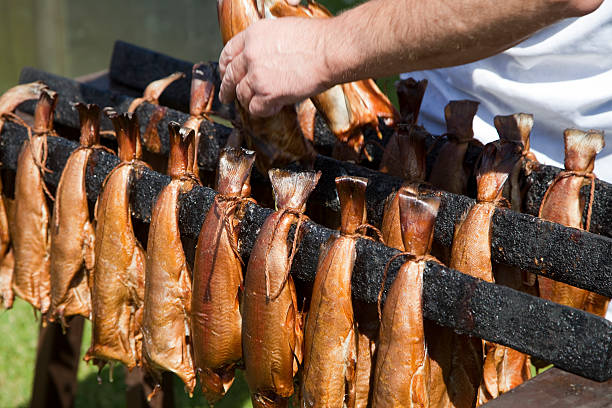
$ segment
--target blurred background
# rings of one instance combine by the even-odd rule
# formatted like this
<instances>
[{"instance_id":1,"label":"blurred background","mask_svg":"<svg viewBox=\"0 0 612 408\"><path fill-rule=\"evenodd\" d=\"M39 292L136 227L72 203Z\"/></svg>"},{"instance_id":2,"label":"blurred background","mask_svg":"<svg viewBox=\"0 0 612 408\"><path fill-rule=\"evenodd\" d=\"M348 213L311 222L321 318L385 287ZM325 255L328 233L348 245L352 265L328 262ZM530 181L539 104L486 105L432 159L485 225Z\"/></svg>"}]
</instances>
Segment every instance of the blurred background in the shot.
<instances>
[{"instance_id":1,"label":"blurred background","mask_svg":"<svg viewBox=\"0 0 612 408\"><path fill-rule=\"evenodd\" d=\"M222 47L218 31L216 2L212 0L0 0L0 93L17 84L21 69L27 65L68 77L75 77L108 69L114 42L119 39L162 52L187 61L217 60ZM39 324L31 307L17 298L14 309L0 312L0 407L27 407L30 402ZM99 374L96 367L81 362L78 375L79 383L75 407L122 407L126 405L125 398L124 370L121 366L114 369L114 381L110 383L108 367ZM240 374L226 399L215 407L251 407L248 390ZM198 389L191 400L184 392L180 382L175 380L175 395L177 407L207 407ZM337 12L358 2L351 0L319 0L331 10ZM86 324L81 352L85 353L90 343L91 326ZM387 94L391 93L394 78L387 78L380 83Z\"/></svg>"}]
</instances>

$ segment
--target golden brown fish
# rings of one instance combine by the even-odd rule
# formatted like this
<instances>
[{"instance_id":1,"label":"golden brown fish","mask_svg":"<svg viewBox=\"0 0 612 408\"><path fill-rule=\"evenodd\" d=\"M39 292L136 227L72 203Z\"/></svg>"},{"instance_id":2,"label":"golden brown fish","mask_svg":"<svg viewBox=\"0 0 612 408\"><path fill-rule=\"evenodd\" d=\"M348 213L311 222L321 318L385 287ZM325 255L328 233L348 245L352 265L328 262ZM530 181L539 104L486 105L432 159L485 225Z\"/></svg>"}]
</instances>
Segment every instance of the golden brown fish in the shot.
<instances>
[{"instance_id":1,"label":"golden brown fish","mask_svg":"<svg viewBox=\"0 0 612 408\"><path fill-rule=\"evenodd\" d=\"M78 314L90 319L91 309L91 296L90 289L94 264L95 227L91 221L86 189L86 172L89 159L95 148L99 148L100 110L98 106L78 103L74 106L79 112L81 125L80 146L69 157L63 170L57 189L50 230L51 248L50 258L51 296L51 319L59 318L64 326L66 317Z\"/></svg>"},{"instance_id":2,"label":"golden brown fish","mask_svg":"<svg viewBox=\"0 0 612 408\"><path fill-rule=\"evenodd\" d=\"M470 209L465 218L456 228L452 248L450 267L474 277L490 282L494 282L493 267L491 259L491 220L496 207L500 205L503 187L515 165L516 154L521 151L521 147L510 143L503 144L489 143L483 150L477 176L478 192L477 203ZM477 382L477 376L481 374L472 369L464 372L469 376L461 379L463 387L454 389L456 392L475 397L477 392L477 405L481 405L529 379L530 356L497 344L485 342L485 358L481 380ZM461 364L465 367L476 364L482 352L482 345L466 342L466 348L456 349L461 355Z\"/></svg>"},{"instance_id":3,"label":"golden brown fish","mask_svg":"<svg viewBox=\"0 0 612 408\"><path fill-rule=\"evenodd\" d=\"M47 151L47 137L54 135L53 126L54 111L58 95L54 91L43 89L35 111L33 134L29 140L25 141L18 158L17 172L15 178L15 223L17 227L11 233L14 251L15 263L13 286L15 294L28 302L35 308L40 310L43 316L47 314L50 304L49 246L50 242L48 233L50 216L47 201L47 191L43 177L43 172L48 171L45 167Z\"/></svg>"},{"instance_id":4,"label":"golden brown fish","mask_svg":"<svg viewBox=\"0 0 612 408\"><path fill-rule=\"evenodd\" d=\"M546 192L540 208L540 217L570 227L589 230L591 207L595 192L594 188L595 176L593 172L595 157L605 146L603 132L594 130L586 132L574 129L567 129L564 134L565 146L565 170L559 173ZM541 297L569 306L586 310L601 316L605 315L609 299L597 294L543 277L538 277L540 293ZM580 192L583 185L591 185L590 202L586 203ZM585 207L588 206L586 225L581 221Z\"/></svg>"},{"instance_id":5,"label":"golden brown fish","mask_svg":"<svg viewBox=\"0 0 612 408\"><path fill-rule=\"evenodd\" d=\"M168 86L177 80L185 77L185 74L181 72L176 72L166 77L152 82L145 88L142 97L134 99L129 106L128 111L130 113L136 112L137 108L144 102L155 105L155 109L150 118L144 133L142 135L142 140L147 150L154 153L160 153L162 148L162 143L160 139L157 127L159 122L164 116L167 110L165 107L159 106L159 98Z\"/></svg>"},{"instance_id":6,"label":"golden brown fish","mask_svg":"<svg viewBox=\"0 0 612 408\"><path fill-rule=\"evenodd\" d=\"M310 142L305 139L301 132L295 106L284 106L279 113L268 118L260 118L251 116L246 109L238 104L241 121L240 129L243 138L249 148L257 152L256 164L259 170L264 173L273 166L282 166L294 161L301 161L308 165L314 157L315 153ZM264 18L265 12L264 3L251 0L217 0L219 24L224 44L235 35L242 31L257 20Z\"/></svg>"},{"instance_id":7,"label":"golden brown fish","mask_svg":"<svg viewBox=\"0 0 612 408\"><path fill-rule=\"evenodd\" d=\"M452 101L445 107L445 117L447 125L446 141L440 149L428 180L433 185L443 190L456 194L461 194L465 195L467 191L468 180L473 175L473 170L464 166L464 159L469 145L473 144L481 146L483 145L475 139L472 127L474 117L477 111L479 103L468 100L461 100L459 101Z\"/></svg>"},{"instance_id":8,"label":"golden brown fish","mask_svg":"<svg viewBox=\"0 0 612 408\"><path fill-rule=\"evenodd\" d=\"M140 364L142 335L141 331L142 309L144 294L145 252L134 234L131 215L130 188L132 179L148 165L140 160L141 152L138 122L136 116L128 113L120 114L108 108L104 110L112 122L116 132L118 144L118 155L121 162L109 173L104 182L96 206L95 259L92 293L92 344L85 357L86 361L93 360L101 367L108 361L122 362L130 370Z\"/></svg>"},{"instance_id":9,"label":"golden brown fish","mask_svg":"<svg viewBox=\"0 0 612 408\"><path fill-rule=\"evenodd\" d=\"M292 259L298 245L301 222L308 197L318 182L320 174L312 172L292 173L274 168L269 173L278 210L269 216L264 223L253 247L247 269L242 307L242 329L243 359L246 371L246 377L254 407L287 407L288 399L294 392L293 377L302 358L302 343L303 337L300 313L298 309L294 283L290 273ZM291 229L294 224L296 229L292 246L287 243Z\"/></svg>"},{"instance_id":10,"label":"golden brown fish","mask_svg":"<svg viewBox=\"0 0 612 408\"><path fill-rule=\"evenodd\" d=\"M372 407L392 407L407 406L430 407L430 364L427 352L423 315L422 295L423 287L423 272L433 237L433 229L440 201L437 197L418 199L416 195L401 190L399 194L402 234L404 241L404 247L412 256L400 269L389 291L382 313L379 335L375 372L373 382Z\"/></svg>"},{"instance_id":11,"label":"golden brown fish","mask_svg":"<svg viewBox=\"0 0 612 408\"><path fill-rule=\"evenodd\" d=\"M160 384L162 371L174 372L185 384L187 391L191 394L195 386L196 379L192 356L192 347L190 341L191 271L186 259L181 239L179 225L179 197L200 184L188 167L192 161L189 156L193 151L194 133L193 129L181 128L175 121L169 124L170 144L170 151L168 167L168 174L173 180L161 191L153 208L152 213L147 246L144 308L142 324L143 342L143 355L148 370Z\"/></svg>"},{"instance_id":12,"label":"golden brown fish","mask_svg":"<svg viewBox=\"0 0 612 408\"><path fill-rule=\"evenodd\" d=\"M357 337L352 301L351 278L356 256L356 243L358 236L358 228L364 225L366 221L365 191L368 179L348 176L336 178L336 183L341 209L341 225L340 234L332 236L321 250L304 333L304 365L301 388L301 407L355 407L356 389Z\"/></svg>"},{"instance_id":13,"label":"golden brown fish","mask_svg":"<svg viewBox=\"0 0 612 408\"><path fill-rule=\"evenodd\" d=\"M222 398L233 383L235 369L242 357L240 301L242 297L243 274L242 261L238 252L238 236L241 207L248 199L250 192L250 174L255 159L254 152L241 149L226 148L221 153L217 173L216 189L219 193L216 197L204 221L199 235L194 264L191 322L195 366L207 401L212 404Z\"/></svg>"},{"instance_id":14,"label":"golden brown fish","mask_svg":"<svg viewBox=\"0 0 612 408\"><path fill-rule=\"evenodd\" d=\"M14 295L12 287L13 283L14 255L11 246L8 209L9 201L2 193L2 184L0 180L0 306L6 309L10 309L13 303ZM28 100L40 98L40 94L46 87L42 82L34 82L27 84L19 85L10 89L0 96L0 135L5 121L13 121L19 124L25 124L22 119L12 112L22 103Z\"/></svg>"}]
</instances>

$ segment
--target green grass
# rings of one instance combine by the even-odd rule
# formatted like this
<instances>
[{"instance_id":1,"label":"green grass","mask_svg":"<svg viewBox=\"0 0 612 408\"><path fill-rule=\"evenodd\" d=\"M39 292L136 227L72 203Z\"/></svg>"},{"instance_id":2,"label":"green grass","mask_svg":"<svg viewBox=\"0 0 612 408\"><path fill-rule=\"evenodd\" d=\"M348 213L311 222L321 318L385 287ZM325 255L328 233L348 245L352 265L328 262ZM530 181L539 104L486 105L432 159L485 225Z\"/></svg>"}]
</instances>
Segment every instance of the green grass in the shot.
<instances>
[{"instance_id":1,"label":"green grass","mask_svg":"<svg viewBox=\"0 0 612 408\"><path fill-rule=\"evenodd\" d=\"M17 298L13 309L6 311L0 311L0 332L2 336L0 343L0 408L27 407L29 404L34 372L35 357L39 323L36 319L30 305ZM101 384L98 383L98 368L88 364L81 360L78 372L78 386L75 404L75 408L105 408L126 407L125 395L124 370L120 365L115 367L113 373L114 381L109 383L109 368L105 367L100 376ZM227 396L214 406L221 408L251 407L247 386L241 371L238 371L235 382ZM195 390L193 399L187 396L179 379L175 376L174 389L176 406L196 408L209 406L202 397L199 387ZM81 351L81 358L89 346L91 335L91 325L86 321Z\"/></svg>"}]
</instances>

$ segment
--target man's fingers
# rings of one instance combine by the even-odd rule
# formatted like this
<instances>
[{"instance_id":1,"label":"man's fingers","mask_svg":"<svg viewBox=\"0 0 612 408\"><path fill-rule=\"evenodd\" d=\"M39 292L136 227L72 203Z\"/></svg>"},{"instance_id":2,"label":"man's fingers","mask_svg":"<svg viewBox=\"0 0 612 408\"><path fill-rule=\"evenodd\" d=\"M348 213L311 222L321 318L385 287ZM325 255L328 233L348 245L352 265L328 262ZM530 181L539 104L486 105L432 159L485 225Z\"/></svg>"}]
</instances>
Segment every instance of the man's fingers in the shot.
<instances>
[{"instance_id":1,"label":"man's fingers","mask_svg":"<svg viewBox=\"0 0 612 408\"><path fill-rule=\"evenodd\" d=\"M287 2L291 5L296 6L300 4L301 2L301 0L287 0Z\"/></svg>"},{"instance_id":2,"label":"man's fingers","mask_svg":"<svg viewBox=\"0 0 612 408\"><path fill-rule=\"evenodd\" d=\"M236 88L246 75L247 71L246 57L245 57L243 52L237 56L226 66L225 73L222 78L222 81L219 92L219 97L223 103L230 103L236 96Z\"/></svg>"},{"instance_id":3,"label":"man's fingers","mask_svg":"<svg viewBox=\"0 0 612 408\"><path fill-rule=\"evenodd\" d=\"M219 67L221 78L225 75L226 67L231 63L233 59L243 51L244 47L244 38L243 31L229 40L223 49L219 58Z\"/></svg>"},{"instance_id":4,"label":"man's fingers","mask_svg":"<svg viewBox=\"0 0 612 408\"><path fill-rule=\"evenodd\" d=\"M248 106L249 112L253 115L259 117L268 117L276 114L282 109L282 105L275 104L271 103L261 96L255 95L251 100Z\"/></svg>"},{"instance_id":5,"label":"man's fingers","mask_svg":"<svg viewBox=\"0 0 612 408\"><path fill-rule=\"evenodd\" d=\"M254 92L249 81L249 77L245 76L240 83L236 86L236 97L241 105L244 107L249 107L252 97L253 99Z\"/></svg>"}]
</instances>

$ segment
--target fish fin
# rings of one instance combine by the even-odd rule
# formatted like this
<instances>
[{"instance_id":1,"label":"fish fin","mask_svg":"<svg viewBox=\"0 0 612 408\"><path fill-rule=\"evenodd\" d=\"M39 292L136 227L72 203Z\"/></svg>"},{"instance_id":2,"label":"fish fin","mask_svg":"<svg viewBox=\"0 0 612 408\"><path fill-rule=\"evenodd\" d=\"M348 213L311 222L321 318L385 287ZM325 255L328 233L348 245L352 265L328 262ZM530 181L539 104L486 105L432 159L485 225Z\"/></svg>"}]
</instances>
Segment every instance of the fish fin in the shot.
<instances>
[{"instance_id":1,"label":"fish fin","mask_svg":"<svg viewBox=\"0 0 612 408\"><path fill-rule=\"evenodd\" d=\"M565 151L565 169L571 171L581 171L592 172L594 166L595 156L602 150L605 145L604 136L604 132L599 130L590 130L586 132L576 129L567 129L564 131Z\"/></svg>"},{"instance_id":2,"label":"fish fin","mask_svg":"<svg viewBox=\"0 0 612 408\"><path fill-rule=\"evenodd\" d=\"M473 127L473 120L476 114L479 104L479 102L468 100L457 100L455 101L450 101L445 108L445 117L447 128L447 137L454 142L461 143L467 142L474 138Z\"/></svg>"},{"instance_id":3,"label":"fish fin","mask_svg":"<svg viewBox=\"0 0 612 408\"><path fill-rule=\"evenodd\" d=\"M215 186L216 190L222 195L239 196L245 196L250 190L250 176L253 165L255 161L255 152L241 148L224 148L221 153L218 165Z\"/></svg>"},{"instance_id":4,"label":"fish fin","mask_svg":"<svg viewBox=\"0 0 612 408\"><path fill-rule=\"evenodd\" d=\"M368 179L354 176L343 176L335 178L336 187L340 203L341 213L341 231L346 234L351 234L355 233L358 227L366 223L366 201L365 197Z\"/></svg>"},{"instance_id":5,"label":"fish fin","mask_svg":"<svg viewBox=\"0 0 612 408\"><path fill-rule=\"evenodd\" d=\"M413 78L407 78L407 79L396 82L396 89L399 102L400 113L403 123L417 124L422 102L428 83L427 79L417 81Z\"/></svg>"},{"instance_id":6,"label":"fish fin","mask_svg":"<svg viewBox=\"0 0 612 408\"><path fill-rule=\"evenodd\" d=\"M286 170L276 169L272 169L268 172L273 189L276 206L278 210L292 210L300 212L304 211L309 196L314 189L321 175L321 171L291 172Z\"/></svg>"},{"instance_id":7,"label":"fish fin","mask_svg":"<svg viewBox=\"0 0 612 408\"><path fill-rule=\"evenodd\" d=\"M513 115L503 116L496 116L494 119L494 123L500 138L500 140L509 142L520 143L523 147L523 151L529 151L530 147L530 134L534 123L534 119L533 115L524 113L518 113Z\"/></svg>"},{"instance_id":8,"label":"fish fin","mask_svg":"<svg viewBox=\"0 0 612 408\"><path fill-rule=\"evenodd\" d=\"M433 239L434 226L437 216L440 203L440 198L435 196L423 197L419 197L415 194L407 189L400 189L398 193L401 231L405 251L417 256L423 256L430 252Z\"/></svg>"}]
</instances>

